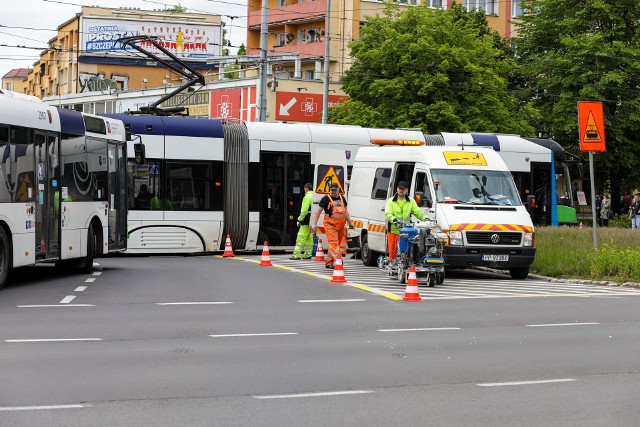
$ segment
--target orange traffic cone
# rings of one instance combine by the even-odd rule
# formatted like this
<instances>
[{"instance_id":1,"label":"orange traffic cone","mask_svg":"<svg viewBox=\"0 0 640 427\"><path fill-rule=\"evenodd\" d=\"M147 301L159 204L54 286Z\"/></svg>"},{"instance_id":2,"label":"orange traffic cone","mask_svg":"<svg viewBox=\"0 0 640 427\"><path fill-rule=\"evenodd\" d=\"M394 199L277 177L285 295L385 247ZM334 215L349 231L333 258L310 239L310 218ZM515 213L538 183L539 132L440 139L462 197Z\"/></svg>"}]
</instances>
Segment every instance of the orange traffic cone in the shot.
<instances>
[{"instance_id":1,"label":"orange traffic cone","mask_svg":"<svg viewBox=\"0 0 640 427\"><path fill-rule=\"evenodd\" d=\"M347 282L345 278L344 273L342 259L340 254L337 254L335 259L334 262L334 269L333 276L331 280L332 283L345 283Z\"/></svg>"},{"instance_id":2,"label":"orange traffic cone","mask_svg":"<svg viewBox=\"0 0 640 427\"><path fill-rule=\"evenodd\" d=\"M227 234L226 239L225 245L225 249L223 255L223 257L235 257L232 247L230 236L231 235Z\"/></svg>"},{"instance_id":3,"label":"orange traffic cone","mask_svg":"<svg viewBox=\"0 0 640 427\"><path fill-rule=\"evenodd\" d=\"M406 288L405 295L403 299L405 301L421 301L421 298L419 294L418 285L415 268L415 265L412 265L409 272L407 282Z\"/></svg>"},{"instance_id":4,"label":"orange traffic cone","mask_svg":"<svg viewBox=\"0 0 640 427\"><path fill-rule=\"evenodd\" d=\"M270 260L270 255L268 247L268 242L265 241L264 243L261 261L258 266L272 266L272 264Z\"/></svg>"},{"instance_id":5,"label":"orange traffic cone","mask_svg":"<svg viewBox=\"0 0 640 427\"><path fill-rule=\"evenodd\" d=\"M318 243L316 253L314 260L314 261L319 262L324 262L324 253L321 239L318 239Z\"/></svg>"}]
</instances>

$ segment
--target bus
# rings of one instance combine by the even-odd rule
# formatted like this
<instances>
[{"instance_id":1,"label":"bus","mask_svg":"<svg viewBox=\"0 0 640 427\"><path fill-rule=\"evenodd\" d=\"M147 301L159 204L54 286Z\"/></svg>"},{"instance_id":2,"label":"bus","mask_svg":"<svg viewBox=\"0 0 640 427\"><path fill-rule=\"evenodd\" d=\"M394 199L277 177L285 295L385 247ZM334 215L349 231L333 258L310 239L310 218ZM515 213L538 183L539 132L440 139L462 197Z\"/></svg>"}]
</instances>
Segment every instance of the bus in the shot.
<instances>
[{"instance_id":1,"label":"bus","mask_svg":"<svg viewBox=\"0 0 640 427\"><path fill-rule=\"evenodd\" d=\"M35 98L0 90L0 288L4 287L10 269L45 262L53 262L60 266L91 273L95 256L112 252L126 250L126 135L123 123L115 119L110 119L52 107Z\"/></svg>"},{"instance_id":2,"label":"bus","mask_svg":"<svg viewBox=\"0 0 640 427\"><path fill-rule=\"evenodd\" d=\"M456 146L471 145L490 146L502 157L512 175L521 198L526 204L534 225L578 225L576 209L574 205L575 191L570 173L570 166L577 165L578 174L582 172L582 165L578 157L567 152L554 140L537 138L524 138L517 135L477 133L443 133L433 135L424 135L428 145L441 145Z\"/></svg>"},{"instance_id":3,"label":"bus","mask_svg":"<svg viewBox=\"0 0 640 427\"><path fill-rule=\"evenodd\" d=\"M415 139L418 132L383 129L369 129L356 126L251 122L230 125L217 120L170 116L116 114L106 116L121 119L130 133L143 135L146 161L138 165L133 149L129 145L127 169L129 186L128 253L193 253L223 250L227 234L234 249L254 251L266 241L271 248L294 247L298 228L296 224L304 194L304 183L313 183L316 203L328 190L328 181L339 182L345 192L349 171L359 147L369 146L372 138L398 138Z\"/></svg>"}]
</instances>

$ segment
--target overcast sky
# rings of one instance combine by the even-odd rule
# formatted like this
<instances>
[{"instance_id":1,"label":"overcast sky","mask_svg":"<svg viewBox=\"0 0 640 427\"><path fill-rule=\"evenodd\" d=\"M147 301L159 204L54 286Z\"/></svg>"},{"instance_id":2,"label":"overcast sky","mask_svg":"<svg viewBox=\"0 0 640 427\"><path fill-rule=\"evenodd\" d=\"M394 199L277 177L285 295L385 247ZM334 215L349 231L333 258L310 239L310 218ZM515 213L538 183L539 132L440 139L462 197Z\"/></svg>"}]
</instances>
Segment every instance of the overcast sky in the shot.
<instances>
[{"instance_id":1,"label":"overcast sky","mask_svg":"<svg viewBox=\"0 0 640 427\"><path fill-rule=\"evenodd\" d=\"M105 1L85 0L1 0L2 4L0 8L0 77L15 68L32 68L34 62L38 60L41 51L47 47L47 41L57 34L56 27L78 14L82 5L98 5L111 8L134 7L144 10L162 9L179 4L194 13L210 13L220 15L226 24L227 34L234 47L246 42L246 28L247 0L182 0L173 2L165 0L111 0ZM18 48L13 46L33 47L38 49ZM235 53L235 47L230 53Z\"/></svg>"}]
</instances>

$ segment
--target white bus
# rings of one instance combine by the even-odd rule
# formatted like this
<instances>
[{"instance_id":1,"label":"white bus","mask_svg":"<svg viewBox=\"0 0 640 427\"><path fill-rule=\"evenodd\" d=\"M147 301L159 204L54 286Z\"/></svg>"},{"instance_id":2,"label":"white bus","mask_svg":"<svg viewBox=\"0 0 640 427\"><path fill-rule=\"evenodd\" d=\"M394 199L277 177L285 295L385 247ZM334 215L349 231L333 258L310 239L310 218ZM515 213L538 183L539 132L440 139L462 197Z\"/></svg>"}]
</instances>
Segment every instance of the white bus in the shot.
<instances>
[{"instance_id":1,"label":"white bus","mask_svg":"<svg viewBox=\"0 0 640 427\"><path fill-rule=\"evenodd\" d=\"M304 183L311 182L316 190L318 202L329 179L337 180L344 187L357 150L363 146L369 146L372 138L406 138L410 131L379 129L369 129L353 126L248 122L243 124L224 124L217 120L145 115L107 115L122 120L128 131L143 136L147 163L136 164L133 147L129 147L128 177L129 187L128 253L194 253L224 249L225 237L229 233L234 249L255 250L266 241L273 247L293 247L298 229L296 223L304 193Z\"/></svg>"},{"instance_id":2,"label":"white bus","mask_svg":"<svg viewBox=\"0 0 640 427\"><path fill-rule=\"evenodd\" d=\"M126 250L126 136L124 125L119 120L87 115L74 111L55 108L40 102L36 98L21 96L0 91L0 289L5 285L9 269L44 262L54 262L58 265L77 268L90 273L95 255Z\"/></svg>"}]
</instances>

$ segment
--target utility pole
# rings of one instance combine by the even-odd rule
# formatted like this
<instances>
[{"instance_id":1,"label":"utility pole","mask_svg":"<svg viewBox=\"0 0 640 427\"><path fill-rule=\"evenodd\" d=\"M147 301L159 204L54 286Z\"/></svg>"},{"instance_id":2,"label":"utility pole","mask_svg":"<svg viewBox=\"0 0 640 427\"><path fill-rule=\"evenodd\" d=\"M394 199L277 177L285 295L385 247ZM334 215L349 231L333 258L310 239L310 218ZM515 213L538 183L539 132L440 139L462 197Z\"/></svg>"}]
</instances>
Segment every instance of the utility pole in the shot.
<instances>
[{"instance_id":1,"label":"utility pole","mask_svg":"<svg viewBox=\"0 0 640 427\"><path fill-rule=\"evenodd\" d=\"M325 29L325 47L324 70L323 98L323 103L322 124L328 124L328 104L329 82L330 76L329 72L330 60L330 18L331 0L327 0L327 7Z\"/></svg>"},{"instance_id":2,"label":"utility pole","mask_svg":"<svg viewBox=\"0 0 640 427\"><path fill-rule=\"evenodd\" d=\"M259 72L260 76L259 91L259 96L257 108L257 121L266 122L266 103L267 81L267 59L268 37L268 0L262 0L261 15L260 58L260 65Z\"/></svg>"}]
</instances>

